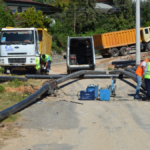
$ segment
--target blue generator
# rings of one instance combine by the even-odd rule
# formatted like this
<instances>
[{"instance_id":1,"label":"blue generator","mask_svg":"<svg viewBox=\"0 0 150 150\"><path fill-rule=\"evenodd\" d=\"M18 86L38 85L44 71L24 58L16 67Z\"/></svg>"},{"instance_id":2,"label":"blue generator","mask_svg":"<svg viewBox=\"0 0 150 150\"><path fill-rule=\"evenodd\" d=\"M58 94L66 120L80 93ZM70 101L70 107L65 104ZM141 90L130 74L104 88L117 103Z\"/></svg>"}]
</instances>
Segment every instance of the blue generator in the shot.
<instances>
[{"instance_id":1,"label":"blue generator","mask_svg":"<svg viewBox=\"0 0 150 150\"><path fill-rule=\"evenodd\" d=\"M100 89L100 100L105 101L110 101L110 97L111 93L110 89Z\"/></svg>"},{"instance_id":2,"label":"blue generator","mask_svg":"<svg viewBox=\"0 0 150 150\"><path fill-rule=\"evenodd\" d=\"M86 92L93 92L94 90L94 95L96 99L98 96L98 84L97 86L95 85L89 85L86 90Z\"/></svg>"}]
</instances>

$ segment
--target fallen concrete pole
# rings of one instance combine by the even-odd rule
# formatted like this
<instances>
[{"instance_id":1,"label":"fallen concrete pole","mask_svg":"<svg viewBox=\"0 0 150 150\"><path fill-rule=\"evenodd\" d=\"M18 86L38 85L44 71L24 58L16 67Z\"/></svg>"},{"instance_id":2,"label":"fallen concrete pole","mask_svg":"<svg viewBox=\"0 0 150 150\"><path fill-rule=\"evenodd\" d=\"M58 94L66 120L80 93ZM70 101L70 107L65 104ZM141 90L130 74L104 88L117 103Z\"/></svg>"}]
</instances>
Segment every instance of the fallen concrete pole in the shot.
<instances>
[{"instance_id":1,"label":"fallen concrete pole","mask_svg":"<svg viewBox=\"0 0 150 150\"><path fill-rule=\"evenodd\" d=\"M135 74L135 70L134 70L130 68L125 68L125 71L131 72L131 73Z\"/></svg>"},{"instance_id":2,"label":"fallen concrete pole","mask_svg":"<svg viewBox=\"0 0 150 150\"><path fill-rule=\"evenodd\" d=\"M127 61L114 61L113 60L112 65L123 64L136 63L136 61L134 60L131 60ZM143 61L142 59L141 61Z\"/></svg>"},{"instance_id":3,"label":"fallen concrete pole","mask_svg":"<svg viewBox=\"0 0 150 150\"><path fill-rule=\"evenodd\" d=\"M127 63L125 64L119 64L115 65L115 68L124 68L128 66L135 66L137 64L133 63Z\"/></svg>"},{"instance_id":4,"label":"fallen concrete pole","mask_svg":"<svg viewBox=\"0 0 150 150\"><path fill-rule=\"evenodd\" d=\"M29 79L48 79L55 78L55 79L64 77L65 76L69 74L57 74L43 75L30 74L26 74L25 77ZM106 71L89 71L91 72L87 72L86 74L106 74Z\"/></svg>"},{"instance_id":5,"label":"fallen concrete pole","mask_svg":"<svg viewBox=\"0 0 150 150\"><path fill-rule=\"evenodd\" d=\"M132 60L130 61L112 61L112 65L121 64L132 63L136 63L136 62Z\"/></svg>"},{"instance_id":6,"label":"fallen concrete pole","mask_svg":"<svg viewBox=\"0 0 150 150\"><path fill-rule=\"evenodd\" d=\"M0 76L0 82L13 81L14 79L18 79L20 81L27 81L29 79L21 77L7 76Z\"/></svg>"},{"instance_id":7,"label":"fallen concrete pole","mask_svg":"<svg viewBox=\"0 0 150 150\"><path fill-rule=\"evenodd\" d=\"M86 75L81 75L73 78L87 79L98 78L112 78L110 77L118 78L122 78L127 76L123 76L120 74L121 75L111 74L112 75L108 74L84 74ZM57 79L62 78L68 76L66 75L47 75L49 76L45 75L26 75L26 78L31 79Z\"/></svg>"},{"instance_id":8,"label":"fallen concrete pole","mask_svg":"<svg viewBox=\"0 0 150 150\"><path fill-rule=\"evenodd\" d=\"M82 71L79 71L68 75L59 79L55 80L53 81L55 82L50 81L50 79L47 83L46 81L41 88L27 98L16 104L0 112L0 121L2 121L7 118L11 115L12 115L18 112L35 102L36 99L42 95L47 93L48 94L52 94L54 91L54 89L56 85L72 78L76 78L75 77L89 73L93 72L92 71L86 70Z\"/></svg>"}]
</instances>

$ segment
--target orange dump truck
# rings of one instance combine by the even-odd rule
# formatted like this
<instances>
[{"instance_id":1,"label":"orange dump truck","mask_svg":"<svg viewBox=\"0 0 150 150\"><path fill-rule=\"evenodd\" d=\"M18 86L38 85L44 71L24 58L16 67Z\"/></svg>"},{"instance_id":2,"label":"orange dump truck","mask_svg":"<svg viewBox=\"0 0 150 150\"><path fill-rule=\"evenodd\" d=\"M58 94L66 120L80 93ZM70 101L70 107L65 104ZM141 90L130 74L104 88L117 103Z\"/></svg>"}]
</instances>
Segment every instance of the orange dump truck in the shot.
<instances>
[{"instance_id":1,"label":"orange dump truck","mask_svg":"<svg viewBox=\"0 0 150 150\"><path fill-rule=\"evenodd\" d=\"M101 55L104 56L108 55L110 56L117 57L119 55L123 56L127 55L127 48L135 48L136 40L136 29L128 29L130 30L125 30L114 32L105 33L103 34L93 35L94 42L95 48L95 50L100 50ZM143 50L143 51L147 49L150 50L150 27L145 27L147 28L141 28L140 31L141 38L140 36L141 46L141 50Z\"/></svg>"}]
</instances>

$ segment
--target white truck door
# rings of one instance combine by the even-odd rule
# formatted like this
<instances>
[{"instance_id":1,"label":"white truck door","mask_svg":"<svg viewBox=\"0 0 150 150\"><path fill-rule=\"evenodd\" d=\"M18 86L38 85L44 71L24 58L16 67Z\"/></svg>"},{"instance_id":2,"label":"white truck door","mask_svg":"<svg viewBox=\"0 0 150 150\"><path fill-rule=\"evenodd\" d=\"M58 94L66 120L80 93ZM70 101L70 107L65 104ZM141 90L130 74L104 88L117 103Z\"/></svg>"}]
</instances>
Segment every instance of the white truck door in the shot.
<instances>
[{"instance_id":1,"label":"white truck door","mask_svg":"<svg viewBox=\"0 0 150 150\"><path fill-rule=\"evenodd\" d=\"M92 46L93 58L93 63L95 66L95 52L94 43L93 36L91 36L91 42Z\"/></svg>"},{"instance_id":2,"label":"white truck door","mask_svg":"<svg viewBox=\"0 0 150 150\"><path fill-rule=\"evenodd\" d=\"M38 33L35 29L35 51L38 52L39 50L39 42Z\"/></svg>"},{"instance_id":3,"label":"white truck door","mask_svg":"<svg viewBox=\"0 0 150 150\"><path fill-rule=\"evenodd\" d=\"M67 61L67 67L71 66L70 65L70 37L68 35L67 48L67 55L66 53Z\"/></svg>"}]
</instances>

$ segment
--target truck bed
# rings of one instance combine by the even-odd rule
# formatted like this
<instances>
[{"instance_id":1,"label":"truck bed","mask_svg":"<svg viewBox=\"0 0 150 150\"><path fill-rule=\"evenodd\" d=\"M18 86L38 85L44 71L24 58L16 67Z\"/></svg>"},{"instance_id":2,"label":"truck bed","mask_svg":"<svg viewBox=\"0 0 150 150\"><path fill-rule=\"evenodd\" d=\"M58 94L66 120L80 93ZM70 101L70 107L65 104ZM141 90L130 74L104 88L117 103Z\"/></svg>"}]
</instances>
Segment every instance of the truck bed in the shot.
<instances>
[{"instance_id":1,"label":"truck bed","mask_svg":"<svg viewBox=\"0 0 150 150\"><path fill-rule=\"evenodd\" d=\"M128 29L130 30L125 30L114 32L105 33L103 34L93 35L95 50L100 50L112 48L117 47L119 47L131 45L136 43L136 29ZM142 40L142 33L141 35L141 42Z\"/></svg>"}]
</instances>

